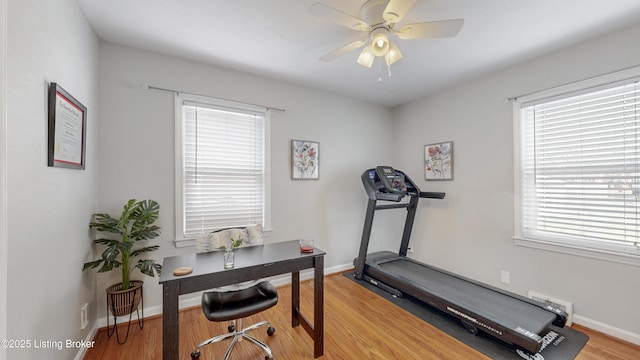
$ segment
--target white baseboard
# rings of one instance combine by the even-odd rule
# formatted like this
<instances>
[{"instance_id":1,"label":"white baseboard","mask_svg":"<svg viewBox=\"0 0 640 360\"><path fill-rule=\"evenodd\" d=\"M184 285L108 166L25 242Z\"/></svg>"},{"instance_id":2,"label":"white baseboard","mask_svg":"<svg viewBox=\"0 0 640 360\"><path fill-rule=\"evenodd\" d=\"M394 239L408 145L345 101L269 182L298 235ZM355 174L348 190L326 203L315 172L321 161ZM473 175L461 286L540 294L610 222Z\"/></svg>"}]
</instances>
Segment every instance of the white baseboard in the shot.
<instances>
[{"instance_id":1,"label":"white baseboard","mask_svg":"<svg viewBox=\"0 0 640 360\"><path fill-rule=\"evenodd\" d=\"M97 332L99 328L95 322L93 326L90 330L84 340L88 343L94 341ZM74 358L74 360L82 360L87 352L88 348L81 346L79 350Z\"/></svg>"},{"instance_id":2,"label":"white baseboard","mask_svg":"<svg viewBox=\"0 0 640 360\"><path fill-rule=\"evenodd\" d=\"M603 333L622 340L638 345L640 345L640 334L637 334L594 320L585 317L574 313L573 322L586 327Z\"/></svg>"}]
</instances>

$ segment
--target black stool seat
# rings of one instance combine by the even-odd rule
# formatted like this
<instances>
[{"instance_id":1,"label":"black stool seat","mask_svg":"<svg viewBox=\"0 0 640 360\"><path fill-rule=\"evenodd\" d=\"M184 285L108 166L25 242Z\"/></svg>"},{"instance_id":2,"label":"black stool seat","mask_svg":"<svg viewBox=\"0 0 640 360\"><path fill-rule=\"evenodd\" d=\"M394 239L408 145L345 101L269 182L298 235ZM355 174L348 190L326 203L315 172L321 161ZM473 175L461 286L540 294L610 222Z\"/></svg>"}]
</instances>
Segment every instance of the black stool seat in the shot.
<instances>
[{"instance_id":1,"label":"black stool seat","mask_svg":"<svg viewBox=\"0 0 640 360\"><path fill-rule=\"evenodd\" d=\"M267 335L271 336L276 332L269 321L263 321L245 328L242 327L242 318L253 315L276 305L278 301L278 294L276 288L268 281L263 281L253 286L242 290L232 291L215 291L202 293L202 308L205 315L208 320L217 322L233 320L232 324L228 327L229 333L211 338L199 344L191 354L191 360L198 360L201 354L200 349L209 344L227 339L233 338L224 356L224 360L228 360L236 342L243 338L247 339L264 350L266 354L265 359L273 360L272 350L262 341L248 334L251 331L267 325ZM239 326L235 325L239 318Z\"/></svg>"},{"instance_id":2,"label":"black stool seat","mask_svg":"<svg viewBox=\"0 0 640 360\"><path fill-rule=\"evenodd\" d=\"M268 281L263 281L256 285L249 288L235 291L215 292L207 292L202 295L202 308L205 315L209 320L218 322L244 318L267 309L277 304L278 300L278 294L276 288Z\"/></svg>"}]
</instances>

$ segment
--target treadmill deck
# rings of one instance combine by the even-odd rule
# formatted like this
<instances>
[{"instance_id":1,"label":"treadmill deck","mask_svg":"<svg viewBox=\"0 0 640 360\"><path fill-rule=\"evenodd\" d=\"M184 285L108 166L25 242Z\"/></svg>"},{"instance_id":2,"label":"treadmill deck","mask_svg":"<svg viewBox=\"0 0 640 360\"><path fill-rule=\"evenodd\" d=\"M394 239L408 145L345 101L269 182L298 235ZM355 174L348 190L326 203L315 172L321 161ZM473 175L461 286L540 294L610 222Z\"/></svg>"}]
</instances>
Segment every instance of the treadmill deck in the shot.
<instances>
[{"instance_id":1,"label":"treadmill deck","mask_svg":"<svg viewBox=\"0 0 640 360\"><path fill-rule=\"evenodd\" d=\"M447 273L405 257L391 253L394 257L380 257L376 260L371 261L367 260L367 265L372 266L403 282L416 288L420 291L425 291L469 311L501 324L507 328L514 329L521 328L539 334L545 330L556 318L555 314L520 299L501 293L467 280Z\"/></svg>"}]
</instances>

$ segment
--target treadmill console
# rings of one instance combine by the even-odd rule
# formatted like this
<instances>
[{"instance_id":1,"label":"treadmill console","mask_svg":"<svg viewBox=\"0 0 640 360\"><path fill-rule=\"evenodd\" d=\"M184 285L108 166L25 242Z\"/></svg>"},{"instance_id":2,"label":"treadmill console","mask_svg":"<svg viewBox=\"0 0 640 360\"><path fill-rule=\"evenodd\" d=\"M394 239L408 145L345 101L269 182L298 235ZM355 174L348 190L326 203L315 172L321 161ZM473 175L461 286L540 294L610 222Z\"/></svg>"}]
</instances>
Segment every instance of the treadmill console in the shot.
<instances>
[{"instance_id":1,"label":"treadmill console","mask_svg":"<svg viewBox=\"0 0 640 360\"><path fill-rule=\"evenodd\" d=\"M407 193L407 186L405 182L405 177L402 173L397 171L391 167L387 166L378 166L375 170L376 175L379 180L384 186L385 192L392 193Z\"/></svg>"},{"instance_id":2,"label":"treadmill console","mask_svg":"<svg viewBox=\"0 0 640 360\"><path fill-rule=\"evenodd\" d=\"M371 200L379 200L394 201L398 202L403 198L408 195L412 196L421 193L415 184L404 173L389 166L379 166L374 169L370 169L364 172L362 176L362 180L368 195Z\"/></svg>"}]
</instances>

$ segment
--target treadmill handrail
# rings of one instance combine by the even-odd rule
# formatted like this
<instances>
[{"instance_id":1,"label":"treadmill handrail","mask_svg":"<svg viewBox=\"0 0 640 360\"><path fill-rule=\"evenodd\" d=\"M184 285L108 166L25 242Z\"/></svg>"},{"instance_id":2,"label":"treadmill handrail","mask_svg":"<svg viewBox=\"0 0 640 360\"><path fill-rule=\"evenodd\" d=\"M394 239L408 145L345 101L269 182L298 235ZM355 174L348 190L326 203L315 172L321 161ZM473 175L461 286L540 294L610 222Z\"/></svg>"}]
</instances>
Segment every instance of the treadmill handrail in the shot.
<instances>
[{"instance_id":1,"label":"treadmill handrail","mask_svg":"<svg viewBox=\"0 0 640 360\"><path fill-rule=\"evenodd\" d=\"M408 208L410 205L410 203L404 203L400 204L388 204L376 205L375 208L377 210L391 209L404 208Z\"/></svg>"},{"instance_id":2,"label":"treadmill handrail","mask_svg":"<svg viewBox=\"0 0 640 360\"><path fill-rule=\"evenodd\" d=\"M419 197L422 198L427 198L444 199L446 193L442 192L420 192Z\"/></svg>"}]
</instances>

